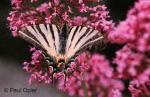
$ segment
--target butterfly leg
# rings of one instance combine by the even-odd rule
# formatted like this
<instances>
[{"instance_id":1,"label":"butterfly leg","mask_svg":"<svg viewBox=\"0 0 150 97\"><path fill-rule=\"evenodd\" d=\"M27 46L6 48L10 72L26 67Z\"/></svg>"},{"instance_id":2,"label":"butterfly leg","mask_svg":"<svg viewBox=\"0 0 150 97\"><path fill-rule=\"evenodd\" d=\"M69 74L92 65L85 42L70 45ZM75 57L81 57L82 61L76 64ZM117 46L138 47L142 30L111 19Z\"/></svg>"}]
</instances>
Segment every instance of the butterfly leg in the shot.
<instances>
[{"instance_id":1,"label":"butterfly leg","mask_svg":"<svg viewBox=\"0 0 150 97\"><path fill-rule=\"evenodd\" d=\"M52 82L53 85L54 83L54 75L53 77L54 73L53 72L51 76Z\"/></svg>"},{"instance_id":2,"label":"butterfly leg","mask_svg":"<svg viewBox=\"0 0 150 97\"><path fill-rule=\"evenodd\" d=\"M49 60L52 58L48 57L46 57L43 53L43 56L46 61L48 65L48 66L52 66L53 69L54 69L53 66L54 63L51 61ZM53 71L49 71L51 77L52 83L53 85L54 83L54 70L52 70Z\"/></svg>"},{"instance_id":3,"label":"butterfly leg","mask_svg":"<svg viewBox=\"0 0 150 97\"><path fill-rule=\"evenodd\" d=\"M65 74L64 83L64 87L66 87L66 79L67 73L66 75L66 70L64 70L64 76Z\"/></svg>"}]
</instances>

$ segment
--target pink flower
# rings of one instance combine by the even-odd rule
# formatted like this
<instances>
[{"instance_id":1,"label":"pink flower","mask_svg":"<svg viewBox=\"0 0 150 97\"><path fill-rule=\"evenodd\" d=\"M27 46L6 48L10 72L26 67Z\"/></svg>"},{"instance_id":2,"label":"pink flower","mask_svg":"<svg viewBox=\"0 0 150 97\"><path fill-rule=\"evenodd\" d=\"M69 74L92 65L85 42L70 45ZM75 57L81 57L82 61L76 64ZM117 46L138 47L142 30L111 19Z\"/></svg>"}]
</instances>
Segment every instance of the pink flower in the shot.
<instances>
[{"instance_id":1,"label":"pink flower","mask_svg":"<svg viewBox=\"0 0 150 97\"><path fill-rule=\"evenodd\" d=\"M37 11L42 12L47 12L49 9L50 8L52 7L48 5L50 4L46 3L42 3L44 4L40 4L42 5L36 9Z\"/></svg>"},{"instance_id":2,"label":"pink flower","mask_svg":"<svg viewBox=\"0 0 150 97\"><path fill-rule=\"evenodd\" d=\"M31 3L39 1L37 0L31 0Z\"/></svg>"},{"instance_id":3,"label":"pink flower","mask_svg":"<svg viewBox=\"0 0 150 97\"><path fill-rule=\"evenodd\" d=\"M149 42L150 34L150 13L149 15L150 11L150 1L148 0L141 0L135 4L134 8L133 8L130 10L129 10L126 20L120 22L120 24L114 29L115 30L109 33L109 38L111 42L120 43L128 43L132 44L133 48L134 48L142 52L149 51L150 51L150 40Z\"/></svg>"},{"instance_id":4,"label":"pink flower","mask_svg":"<svg viewBox=\"0 0 150 97\"><path fill-rule=\"evenodd\" d=\"M117 70L119 74L120 77L125 77L123 78L129 77L133 77L138 76L139 73L143 71L144 68L141 67L143 67L147 65L148 65L148 63L146 58L147 57L142 54L143 53L138 52L134 52L131 48L130 50L130 47L126 45L127 46L125 46L120 50L116 52L116 57L113 62L116 64L117 64ZM144 63L146 64L143 64Z\"/></svg>"},{"instance_id":5,"label":"pink flower","mask_svg":"<svg viewBox=\"0 0 150 97\"><path fill-rule=\"evenodd\" d=\"M109 16L105 6L103 5L97 4L94 6L90 6L86 3L91 2L99 2L96 0L80 0L77 2L71 0L67 0L63 2L59 0L54 0L46 2L40 3L42 4L37 4L39 0L31 0L27 1L21 0L12 0L12 4L13 12L12 10L8 18L8 20L10 25L10 29L12 30L14 36L17 36L17 30L21 28L28 25L44 23L54 23L60 25L66 23L71 26L76 26L83 25L92 27L101 31L103 30L108 31L105 27L106 22ZM40 50L37 50L34 48L30 51L33 52L31 61L27 62L24 64L24 68L27 72L31 73L30 81L29 82L31 83L37 80L37 82L43 82L47 83L51 82L50 80L54 74L54 80L58 80L60 76L60 74L65 75L60 73L62 72L57 72L53 66L49 66L45 59L44 60L44 56ZM66 69L66 72L72 74L77 67L76 64L71 63L70 67ZM86 56L83 60L85 59L85 61L80 67L82 72L83 71L84 71L89 67L86 59ZM109 71L108 69L107 74L108 72L107 76L112 76L111 70ZM87 14L86 16L82 16L83 14ZM109 25L110 27L108 28L111 28L111 24ZM34 4L36 6L31 6ZM78 15L75 14L78 13ZM104 67L107 68L107 67L108 66ZM82 94L82 92L79 93Z\"/></svg>"},{"instance_id":6,"label":"pink flower","mask_svg":"<svg viewBox=\"0 0 150 97\"><path fill-rule=\"evenodd\" d=\"M110 93L109 97L122 97L122 93L117 89L116 90L112 90L111 95Z\"/></svg>"},{"instance_id":7,"label":"pink flower","mask_svg":"<svg viewBox=\"0 0 150 97\"><path fill-rule=\"evenodd\" d=\"M125 20L120 22L118 26L112 31L108 34L108 39L113 43L123 44L124 46L120 50L116 51L116 56L114 59L113 63L115 63L117 68L117 72L120 78L123 78L128 80L131 81L129 87L129 91L131 92L132 96L133 97L149 97L150 95L150 88L149 90L150 84L149 85L150 78L150 59L149 55L150 47L150 40L149 42L150 36L150 1L148 0L140 0L138 1L137 1L132 9L130 9Z\"/></svg>"},{"instance_id":8,"label":"pink flower","mask_svg":"<svg viewBox=\"0 0 150 97\"><path fill-rule=\"evenodd\" d=\"M82 17L78 16L74 18L71 24L74 25L81 25L85 23L87 19L85 16L84 18Z\"/></svg>"},{"instance_id":9,"label":"pink flower","mask_svg":"<svg viewBox=\"0 0 150 97\"><path fill-rule=\"evenodd\" d=\"M60 25L66 23L69 25L78 25L78 26L82 25L89 26L93 27L93 28L101 31L103 30L107 32L111 30L109 29L112 29L112 22L110 21L108 21L109 16L105 5L101 5L98 3L94 6L88 6L87 2L88 3L95 2L99 2L99 0L68 0L61 2L63 1L58 0L54 0L47 2L43 2L45 3L38 4L38 0L27 0L29 1L23 0L12 0L12 4L13 12L12 10L8 18L8 20L10 25L10 29L12 30L14 36L17 36L17 31L22 27L33 24L48 23L52 23ZM87 15L83 17L83 14L87 14ZM34 4L36 6L31 6Z\"/></svg>"},{"instance_id":10,"label":"pink flower","mask_svg":"<svg viewBox=\"0 0 150 97\"><path fill-rule=\"evenodd\" d=\"M113 78L113 69L110 65L108 61L105 57L101 55L95 54L90 57L91 56L87 53L84 53L77 57L77 63L81 69L83 69L82 66L86 67L83 65L86 64L87 64L88 67L84 69L84 71L80 72L80 70L78 71L74 71L72 76L68 76L66 81L67 85L66 87L63 87L64 85L61 83L64 81L62 81L58 84L58 88L60 89L64 89L65 88L65 91L71 96L78 96L82 97L85 96L84 91L86 91L87 95L90 97L94 96L95 97L105 97L103 96L109 97L113 97L107 95L111 95L113 90L117 89L118 91L122 91L124 87L122 82L118 80L114 79ZM120 94L118 93L118 96L113 96L116 97L121 97L121 92L120 93ZM107 91L104 90L106 89Z\"/></svg>"},{"instance_id":11,"label":"pink flower","mask_svg":"<svg viewBox=\"0 0 150 97\"><path fill-rule=\"evenodd\" d=\"M119 74L119 77L128 78L133 78L139 76L139 74L143 73L143 72L149 64L149 58L146 53L149 51L150 42L149 41L150 31L150 27L147 27L149 24L148 20L150 19L147 12L150 12L150 2L146 0L141 0L135 4L134 8L131 9L128 13L127 19L124 21L120 22L120 23L114 30L114 31L109 33L109 37L110 41L121 44L126 43L124 47L123 45L123 48L116 52L116 57L113 62L116 64L117 64L117 70Z\"/></svg>"},{"instance_id":12,"label":"pink flower","mask_svg":"<svg viewBox=\"0 0 150 97\"><path fill-rule=\"evenodd\" d=\"M143 83L141 83L137 80L134 80L130 82L129 89L132 95L132 97L149 97L150 95L150 88L149 90L150 84L150 80L147 81Z\"/></svg>"}]
</instances>

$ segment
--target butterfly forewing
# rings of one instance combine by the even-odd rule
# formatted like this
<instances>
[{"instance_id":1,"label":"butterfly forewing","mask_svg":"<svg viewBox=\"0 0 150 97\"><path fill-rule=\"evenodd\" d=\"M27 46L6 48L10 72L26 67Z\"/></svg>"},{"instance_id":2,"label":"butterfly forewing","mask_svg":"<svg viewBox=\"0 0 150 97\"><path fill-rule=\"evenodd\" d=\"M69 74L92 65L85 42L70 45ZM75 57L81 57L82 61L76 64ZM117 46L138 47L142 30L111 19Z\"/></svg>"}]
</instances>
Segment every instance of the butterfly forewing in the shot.
<instances>
[{"instance_id":1,"label":"butterfly forewing","mask_svg":"<svg viewBox=\"0 0 150 97\"><path fill-rule=\"evenodd\" d=\"M91 45L93 45L98 42L103 40L104 37L102 36L104 35L100 34L102 33L96 30L94 30L90 28L79 26L74 26L76 27L72 27L69 33L68 40L67 39L66 54L66 59L68 60L72 57L78 54L78 53L83 51L83 50Z\"/></svg>"},{"instance_id":2,"label":"butterfly forewing","mask_svg":"<svg viewBox=\"0 0 150 97\"><path fill-rule=\"evenodd\" d=\"M29 26L25 27L18 32L18 35L35 46L41 48L39 49L44 49L48 55L54 58L56 58L58 53L60 52L58 52L59 46L59 27L53 24L52 25L46 24L41 24L37 25Z\"/></svg>"}]
</instances>

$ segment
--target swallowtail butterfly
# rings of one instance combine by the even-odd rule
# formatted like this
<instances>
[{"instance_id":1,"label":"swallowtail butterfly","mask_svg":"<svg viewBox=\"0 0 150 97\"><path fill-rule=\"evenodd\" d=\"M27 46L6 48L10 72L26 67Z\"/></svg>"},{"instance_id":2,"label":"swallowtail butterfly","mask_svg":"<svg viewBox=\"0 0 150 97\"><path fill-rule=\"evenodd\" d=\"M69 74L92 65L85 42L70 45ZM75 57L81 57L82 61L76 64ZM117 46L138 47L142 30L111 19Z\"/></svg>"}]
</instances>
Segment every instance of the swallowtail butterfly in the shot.
<instances>
[{"instance_id":1,"label":"swallowtail butterfly","mask_svg":"<svg viewBox=\"0 0 150 97\"><path fill-rule=\"evenodd\" d=\"M62 27L60 27L54 24L38 24L40 25L35 25L27 26L18 31L18 33L19 37L20 37L27 41L36 47L42 50L48 57L50 59L54 62L55 68L56 69L60 71L61 71L67 68L68 61L69 63L71 59L77 55L87 48L92 45L95 45L95 43L98 43L104 39L104 36L99 31L89 28L81 26L74 26L69 28L66 24Z\"/></svg>"}]
</instances>

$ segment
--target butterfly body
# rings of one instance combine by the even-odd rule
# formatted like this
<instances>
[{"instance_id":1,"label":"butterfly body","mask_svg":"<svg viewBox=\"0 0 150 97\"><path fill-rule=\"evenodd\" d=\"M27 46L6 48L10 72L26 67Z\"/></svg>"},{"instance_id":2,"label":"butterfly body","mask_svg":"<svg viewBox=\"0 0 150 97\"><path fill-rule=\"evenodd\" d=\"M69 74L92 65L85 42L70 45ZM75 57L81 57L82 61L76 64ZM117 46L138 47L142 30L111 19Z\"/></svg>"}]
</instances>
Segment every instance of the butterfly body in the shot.
<instances>
[{"instance_id":1,"label":"butterfly body","mask_svg":"<svg viewBox=\"0 0 150 97\"><path fill-rule=\"evenodd\" d=\"M69 27L65 24L63 27L60 27L56 25L52 24L41 24L37 25L34 25L25 27L18 31L18 35L36 47L43 51L43 54L49 58L50 60L47 61L53 61L54 64L53 65L51 64L49 65L53 66L56 71L65 71L65 68L66 70L68 66L67 65L71 60L74 56L75 57L82 52L87 48L90 46L100 42L104 39L104 37L99 31L89 28L81 26L77 26ZM46 57L45 58L46 60Z\"/></svg>"}]
</instances>

